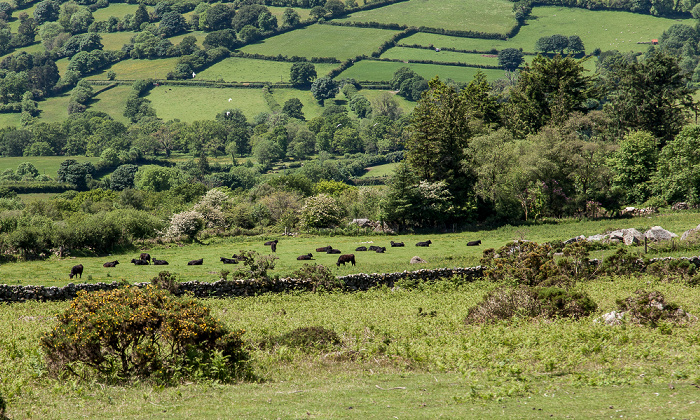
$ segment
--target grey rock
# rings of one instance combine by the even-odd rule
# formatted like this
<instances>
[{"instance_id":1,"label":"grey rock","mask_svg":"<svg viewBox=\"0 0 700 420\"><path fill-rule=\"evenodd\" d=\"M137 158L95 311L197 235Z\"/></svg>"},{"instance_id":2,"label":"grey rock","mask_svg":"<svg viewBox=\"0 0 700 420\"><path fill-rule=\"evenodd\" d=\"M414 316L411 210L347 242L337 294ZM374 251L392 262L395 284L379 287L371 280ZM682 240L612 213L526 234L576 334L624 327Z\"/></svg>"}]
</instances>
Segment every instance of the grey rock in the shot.
<instances>
[{"instance_id":1,"label":"grey rock","mask_svg":"<svg viewBox=\"0 0 700 420\"><path fill-rule=\"evenodd\" d=\"M623 242L627 245L640 244L644 239L644 235L640 232L633 228L628 229L623 229Z\"/></svg>"},{"instance_id":2,"label":"grey rock","mask_svg":"<svg viewBox=\"0 0 700 420\"><path fill-rule=\"evenodd\" d=\"M650 240L655 241L670 240L679 236L676 234L666 230L659 226L655 226L651 228L646 232L645 231L645 236Z\"/></svg>"},{"instance_id":3,"label":"grey rock","mask_svg":"<svg viewBox=\"0 0 700 420\"><path fill-rule=\"evenodd\" d=\"M427 263L428 262L424 260L418 256L414 256L410 261L411 264L423 263Z\"/></svg>"}]
</instances>

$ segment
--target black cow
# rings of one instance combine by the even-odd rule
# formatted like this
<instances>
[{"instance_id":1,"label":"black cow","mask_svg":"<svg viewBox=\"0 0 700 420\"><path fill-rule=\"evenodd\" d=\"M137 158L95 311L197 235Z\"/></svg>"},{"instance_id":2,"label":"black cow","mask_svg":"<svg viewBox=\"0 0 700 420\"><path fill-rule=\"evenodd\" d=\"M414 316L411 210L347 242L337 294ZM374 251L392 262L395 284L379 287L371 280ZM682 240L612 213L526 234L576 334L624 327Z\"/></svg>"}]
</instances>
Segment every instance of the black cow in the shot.
<instances>
[{"instance_id":1,"label":"black cow","mask_svg":"<svg viewBox=\"0 0 700 420\"><path fill-rule=\"evenodd\" d=\"M371 251L376 251L381 248L379 246L375 246L373 245L368 248L370 252Z\"/></svg>"},{"instance_id":2,"label":"black cow","mask_svg":"<svg viewBox=\"0 0 700 420\"><path fill-rule=\"evenodd\" d=\"M203 265L203 257L202 259L188 261L187 265Z\"/></svg>"},{"instance_id":3,"label":"black cow","mask_svg":"<svg viewBox=\"0 0 700 420\"><path fill-rule=\"evenodd\" d=\"M145 260L141 259L132 259L131 262L132 263L135 265L149 265L149 262Z\"/></svg>"},{"instance_id":4,"label":"black cow","mask_svg":"<svg viewBox=\"0 0 700 420\"><path fill-rule=\"evenodd\" d=\"M377 247L379 248L375 251L378 253L384 253L386 251L386 247Z\"/></svg>"},{"instance_id":5,"label":"black cow","mask_svg":"<svg viewBox=\"0 0 700 420\"><path fill-rule=\"evenodd\" d=\"M151 258L151 256L147 253L141 253L139 259L146 261L150 264Z\"/></svg>"},{"instance_id":6,"label":"black cow","mask_svg":"<svg viewBox=\"0 0 700 420\"><path fill-rule=\"evenodd\" d=\"M355 251L367 251L367 247L363 246L362 246L355 248Z\"/></svg>"},{"instance_id":7,"label":"black cow","mask_svg":"<svg viewBox=\"0 0 700 420\"><path fill-rule=\"evenodd\" d=\"M471 241L467 243L467 246L476 246L481 245L482 241L480 240L476 240L478 241Z\"/></svg>"},{"instance_id":8,"label":"black cow","mask_svg":"<svg viewBox=\"0 0 700 420\"><path fill-rule=\"evenodd\" d=\"M117 263L118 265L119 263L116 259L115 261L103 263L103 267L116 267Z\"/></svg>"},{"instance_id":9,"label":"black cow","mask_svg":"<svg viewBox=\"0 0 700 420\"><path fill-rule=\"evenodd\" d=\"M72 267L71 270L69 277L71 279L75 276L80 276L78 277L82 278L83 269L83 265L82 264L78 264L78 265Z\"/></svg>"},{"instance_id":10,"label":"black cow","mask_svg":"<svg viewBox=\"0 0 700 420\"><path fill-rule=\"evenodd\" d=\"M269 246L273 244L273 243L276 244L278 243L278 240L274 240L272 241L268 241L264 243L265 246Z\"/></svg>"},{"instance_id":11,"label":"black cow","mask_svg":"<svg viewBox=\"0 0 700 420\"><path fill-rule=\"evenodd\" d=\"M391 247L403 247L405 246L404 242L397 242L391 241Z\"/></svg>"},{"instance_id":12,"label":"black cow","mask_svg":"<svg viewBox=\"0 0 700 420\"><path fill-rule=\"evenodd\" d=\"M330 246L320 248L316 248L316 252L327 252L332 249L332 246L328 245Z\"/></svg>"},{"instance_id":13,"label":"black cow","mask_svg":"<svg viewBox=\"0 0 700 420\"><path fill-rule=\"evenodd\" d=\"M430 241L432 240L427 240L429 241L421 242L416 243L416 246L421 247L429 247L432 242Z\"/></svg>"},{"instance_id":14,"label":"black cow","mask_svg":"<svg viewBox=\"0 0 700 420\"><path fill-rule=\"evenodd\" d=\"M307 254L298 256L297 259L298 260L311 260L313 256L311 253L309 253Z\"/></svg>"},{"instance_id":15,"label":"black cow","mask_svg":"<svg viewBox=\"0 0 700 420\"><path fill-rule=\"evenodd\" d=\"M354 254L346 254L340 256L336 264L338 267L341 264L346 265L344 264L350 262L354 267L355 265L355 258Z\"/></svg>"},{"instance_id":16,"label":"black cow","mask_svg":"<svg viewBox=\"0 0 700 420\"><path fill-rule=\"evenodd\" d=\"M342 252L338 249L331 249L327 251L327 254L339 254Z\"/></svg>"},{"instance_id":17,"label":"black cow","mask_svg":"<svg viewBox=\"0 0 700 420\"><path fill-rule=\"evenodd\" d=\"M229 258L221 257L220 260L222 262L225 264L238 264L238 260L234 258Z\"/></svg>"},{"instance_id":18,"label":"black cow","mask_svg":"<svg viewBox=\"0 0 700 420\"><path fill-rule=\"evenodd\" d=\"M169 263L165 260L159 260L154 257L152 260L153 264L156 265L169 265Z\"/></svg>"}]
</instances>

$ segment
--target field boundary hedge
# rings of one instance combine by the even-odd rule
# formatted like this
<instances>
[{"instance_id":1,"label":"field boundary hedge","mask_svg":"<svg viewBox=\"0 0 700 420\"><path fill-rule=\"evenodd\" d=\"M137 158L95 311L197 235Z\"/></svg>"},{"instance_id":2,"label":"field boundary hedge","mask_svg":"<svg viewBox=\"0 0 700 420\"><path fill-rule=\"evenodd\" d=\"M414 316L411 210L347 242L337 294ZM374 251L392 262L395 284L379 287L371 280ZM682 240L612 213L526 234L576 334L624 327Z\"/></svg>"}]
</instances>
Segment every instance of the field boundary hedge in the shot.
<instances>
[{"instance_id":1,"label":"field boundary hedge","mask_svg":"<svg viewBox=\"0 0 700 420\"><path fill-rule=\"evenodd\" d=\"M394 62L416 64L426 64L437 65L450 66L465 67L487 69L502 69L502 67L495 65L477 64L473 64L462 62L447 62L431 60L403 60L399 59L379 58L370 58L366 60L373 61Z\"/></svg>"}]
</instances>

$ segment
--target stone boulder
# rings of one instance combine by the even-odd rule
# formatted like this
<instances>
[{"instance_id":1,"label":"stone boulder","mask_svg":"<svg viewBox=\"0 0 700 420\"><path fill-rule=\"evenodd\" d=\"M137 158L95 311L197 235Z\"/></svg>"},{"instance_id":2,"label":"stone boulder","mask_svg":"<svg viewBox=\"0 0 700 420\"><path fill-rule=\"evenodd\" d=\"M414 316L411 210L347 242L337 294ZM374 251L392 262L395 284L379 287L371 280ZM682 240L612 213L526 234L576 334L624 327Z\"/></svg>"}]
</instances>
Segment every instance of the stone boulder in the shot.
<instances>
[{"instance_id":1,"label":"stone boulder","mask_svg":"<svg viewBox=\"0 0 700 420\"><path fill-rule=\"evenodd\" d=\"M596 242L604 240L608 238L608 235L604 235L596 234L598 235L593 235L588 237L587 240L590 242Z\"/></svg>"},{"instance_id":2,"label":"stone boulder","mask_svg":"<svg viewBox=\"0 0 700 420\"><path fill-rule=\"evenodd\" d=\"M617 243L622 242L624 239L624 231L622 230L616 230L607 234L607 240L608 242Z\"/></svg>"},{"instance_id":3,"label":"stone boulder","mask_svg":"<svg viewBox=\"0 0 700 420\"><path fill-rule=\"evenodd\" d=\"M668 231L659 226L655 226L651 228L644 234L646 238L653 241L657 241L670 240L679 236L677 234Z\"/></svg>"},{"instance_id":4,"label":"stone boulder","mask_svg":"<svg viewBox=\"0 0 700 420\"><path fill-rule=\"evenodd\" d=\"M421 258L417 256L414 256L410 261L411 264L423 263L427 263L427 261L426 261Z\"/></svg>"},{"instance_id":5,"label":"stone boulder","mask_svg":"<svg viewBox=\"0 0 700 420\"><path fill-rule=\"evenodd\" d=\"M622 324L624 318L625 312L612 311L603 315L599 318L595 319L595 323L602 323L609 326L620 325Z\"/></svg>"},{"instance_id":6,"label":"stone boulder","mask_svg":"<svg viewBox=\"0 0 700 420\"><path fill-rule=\"evenodd\" d=\"M583 235L581 235L564 241L564 244L567 245L573 243L575 243L581 241L585 241L586 239L587 238Z\"/></svg>"},{"instance_id":7,"label":"stone boulder","mask_svg":"<svg viewBox=\"0 0 700 420\"><path fill-rule=\"evenodd\" d=\"M627 246L631 245L638 244L644 241L644 235L640 232L633 228L628 229L623 229L623 241Z\"/></svg>"},{"instance_id":8,"label":"stone boulder","mask_svg":"<svg viewBox=\"0 0 700 420\"><path fill-rule=\"evenodd\" d=\"M700 225L696 226L698 227L685 231L681 236L681 240L685 240L692 235L696 236L699 235L700 235L698 232L700 232Z\"/></svg>"}]
</instances>

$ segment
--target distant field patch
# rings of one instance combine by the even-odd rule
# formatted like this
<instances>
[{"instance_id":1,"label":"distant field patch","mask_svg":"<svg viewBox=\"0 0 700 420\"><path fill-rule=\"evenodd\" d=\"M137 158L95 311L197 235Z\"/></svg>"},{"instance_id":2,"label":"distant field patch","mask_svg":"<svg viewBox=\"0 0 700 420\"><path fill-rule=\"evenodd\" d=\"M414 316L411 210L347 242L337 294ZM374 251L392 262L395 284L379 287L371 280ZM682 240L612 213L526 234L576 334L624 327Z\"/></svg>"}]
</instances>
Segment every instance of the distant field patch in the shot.
<instances>
[{"instance_id":1,"label":"distant field patch","mask_svg":"<svg viewBox=\"0 0 700 420\"><path fill-rule=\"evenodd\" d=\"M283 7L267 6L270 11L273 15L277 17L279 26L283 23L282 19L285 11L288 7ZM305 8L291 8L299 14L302 21L309 19L311 9Z\"/></svg>"},{"instance_id":2,"label":"distant field patch","mask_svg":"<svg viewBox=\"0 0 700 420\"><path fill-rule=\"evenodd\" d=\"M102 38L102 43L104 47L103 50L120 50L125 44L129 43L132 37L136 35L134 32L115 32L113 33L104 33L100 34Z\"/></svg>"},{"instance_id":3,"label":"distant field patch","mask_svg":"<svg viewBox=\"0 0 700 420\"><path fill-rule=\"evenodd\" d=\"M443 62L456 62L480 65L487 65L498 66L498 57L490 54L471 54L446 51L437 52L433 50L401 47L397 47L389 49L380 58L408 60L429 60Z\"/></svg>"},{"instance_id":4,"label":"distant field patch","mask_svg":"<svg viewBox=\"0 0 700 420\"><path fill-rule=\"evenodd\" d=\"M121 18L127 14L134 14L138 8L138 4L116 3L110 3L108 7L104 8L97 9L92 13L95 21L106 21L109 17L113 16L119 18ZM153 12L153 7L148 7L147 5L146 10L149 12Z\"/></svg>"},{"instance_id":5,"label":"distant field patch","mask_svg":"<svg viewBox=\"0 0 700 420\"><path fill-rule=\"evenodd\" d=\"M223 60L206 69L201 71L197 74L197 78L203 80L217 80L221 79L227 82L289 82L290 69L293 63L262 60L233 57ZM336 68L339 64L325 63L314 63L318 76L326 75L331 69Z\"/></svg>"},{"instance_id":6,"label":"distant field patch","mask_svg":"<svg viewBox=\"0 0 700 420\"><path fill-rule=\"evenodd\" d=\"M176 45L180 43L186 36L194 36L197 40L197 45L202 48L203 42L206 37L207 33L202 31L192 31L169 38L168 38L172 43Z\"/></svg>"},{"instance_id":7,"label":"distant field patch","mask_svg":"<svg viewBox=\"0 0 700 420\"><path fill-rule=\"evenodd\" d=\"M471 80L479 69L485 74L489 80L494 80L504 76L503 70L480 69L467 67L449 66L442 66L438 64L410 64L398 62L388 62L364 60L357 63L339 75L339 78L353 78L360 81L388 81L392 80L394 74L400 67L408 67L425 78L430 80L437 75L443 80L450 79L460 82L467 82Z\"/></svg>"},{"instance_id":8,"label":"distant field patch","mask_svg":"<svg viewBox=\"0 0 700 420\"><path fill-rule=\"evenodd\" d=\"M360 178L380 177L385 176L389 176L393 174L395 169L398 164L396 163L392 163L388 164L380 165L367 168L369 170Z\"/></svg>"},{"instance_id":9,"label":"distant field patch","mask_svg":"<svg viewBox=\"0 0 700 420\"><path fill-rule=\"evenodd\" d=\"M46 156L42 157L6 157L0 158L0 172L9 169L16 170L18 165L23 162L30 162L36 167L40 174L45 174L53 178L57 177L57 172L60 167L61 163L67 159L74 159L81 163L86 162L90 162L94 164L99 161L99 157L71 156ZM43 194L27 194L28 197L35 197L43 196Z\"/></svg>"},{"instance_id":10,"label":"distant field patch","mask_svg":"<svg viewBox=\"0 0 700 420\"><path fill-rule=\"evenodd\" d=\"M394 94L386 90L370 89L361 89L358 93L365 97L372 102L375 98L384 94L388 92L394 95L393 97L403 111L407 114L411 112L416 105L417 102L409 101L402 97Z\"/></svg>"},{"instance_id":11,"label":"distant field patch","mask_svg":"<svg viewBox=\"0 0 700 420\"><path fill-rule=\"evenodd\" d=\"M123 114L125 108L128 95L131 90L131 86L127 85L120 85L102 92L95 97L91 103L89 109L93 111L99 111L107 113L117 121L124 123L128 123L129 121ZM102 88L99 86L94 86L95 89Z\"/></svg>"},{"instance_id":12,"label":"distant field patch","mask_svg":"<svg viewBox=\"0 0 700 420\"><path fill-rule=\"evenodd\" d=\"M507 33L516 23L512 9L512 2L504 0L412 0L371 10L356 12L338 21L391 23L418 27L422 26L455 30L464 30L494 33Z\"/></svg>"},{"instance_id":13,"label":"distant field patch","mask_svg":"<svg viewBox=\"0 0 700 420\"><path fill-rule=\"evenodd\" d=\"M341 60L364 54L368 55L377 50L380 45L394 35L396 31L347 27L340 27L328 25L314 25L266 39L258 43L246 46L240 49L246 53L253 53L274 56L281 54L289 56L312 57L334 57Z\"/></svg>"},{"instance_id":14,"label":"distant field patch","mask_svg":"<svg viewBox=\"0 0 700 420\"><path fill-rule=\"evenodd\" d=\"M172 86L165 85L153 89L147 97L156 111L159 118L166 120L177 119L187 122L198 120L209 120L214 119L216 114L228 108L240 108L247 118L252 119L257 113L270 111L262 95L262 89L209 88L198 87ZM230 97L232 101L228 101Z\"/></svg>"},{"instance_id":15,"label":"distant field patch","mask_svg":"<svg viewBox=\"0 0 700 420\"><path fill-rule=\"evenodd\" d=\"M562 34L567 36L576 35L580 36L588 53L592 52L596 47L604 51L616 49L624 52L628 51L643 52L649 47L645 44L637 44L638 41L645 42L658 37L673 24L682 23L694 26L693 19L671 19L618 11L593 11L585 9L556 7L534 7L532 13L532 20L528 20L515 37L506 41L456 37L423 33L416 34L402 40L402 44L432 45L436 47L486 51L491 49L520 48L528 52L534 52L535 43L540 37L556 34Z\"/></svg>"},{"instance_id":16,"label":"distant field patch","mask_svg":"<svg viewBox=\"0 0 700 420\"><path fill-rule=\"evenodd\" d=\"M313 97L310 91L306 90L288 89L272 89L272 93L275 100L280 106L284 106L285 102L290 99L295 98L299 99L303 105L302 111L306 119L308 120L321 115L324 110Z\"/></svg>"},{"instance_id":17,"label":"distant field patch","mask_svg":"<svg viewBox=\"0 0 700 420\"><path fill-rule=\"evenodd\" d=\"M0 113L0 127L15 127L19 125L21 117L21 113Z\"/></svg>"},{"instance_id":18,"label":"distant field patch","mask_svg":"<svg viewBox=\"0 0 700 420\"><path fill-rule=\"evenodd\" d=\"M68 105L70 97L70 92L58 96L50 97L45 100L38 102L38 107L41 111L39 118L41 122L58 122L63 121L68 118Z\"/></svg>"},{"instance_id":19,"label":"distant field patch","mask_svg":"<svg viewBox=\"0 0 700 420\"><path fill-rule=\"evenodd\" d=\"M92 80L106 80L106 75L107 71L112 70L116 72L116 78L131 80L152 78L161 79L165 79L168 72L174 71L176 65L178 61L178 57L173 57L164 59L148 60L142 60L130 59L121 61L95 75L89 76L85 79Z\"/></svg>"}]
</instances>

